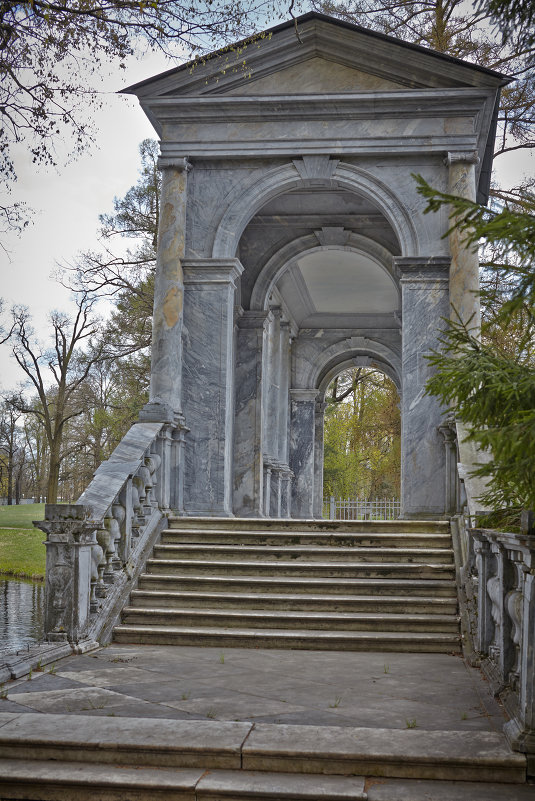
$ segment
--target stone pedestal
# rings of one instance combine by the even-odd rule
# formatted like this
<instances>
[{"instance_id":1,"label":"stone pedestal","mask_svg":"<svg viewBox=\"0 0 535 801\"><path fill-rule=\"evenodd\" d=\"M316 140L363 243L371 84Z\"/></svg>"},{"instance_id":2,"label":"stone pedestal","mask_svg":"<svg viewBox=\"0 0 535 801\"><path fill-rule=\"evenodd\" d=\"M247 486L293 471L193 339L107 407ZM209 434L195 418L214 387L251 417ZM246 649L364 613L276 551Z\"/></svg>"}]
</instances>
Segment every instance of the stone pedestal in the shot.
<instances>
[{"instance_id":1,"label":"stone pedestal","mask_svg":"<svg viewBox=\"0 0 535 801\"><path fill-rule=\"evenodd\" d=\"M265 367L264 339L266 326L269 320L269 311L246 311L238 319L236 354L236 374L234 448L234 513L241 517L260 517L264 515L263 500L263 467L262 450L263 416L262 390Z\"/></svg>"},{"instance_id":2,"label":"stone pedestal","mask_svg":"<svg viewBox=\"0 0 535 801\"><path fill-rule=\"evenodd\" d=\"M315 407L317 391L308 389L291 389L290 393L291 399L290 446L290 467L294 475L292 490L292 517L310 519L314 517L314 488Z\"/></svg>"},{"instance_id":3,"label":"stone pedestal","mask_svg":"<svg viewBox=\"0 0 535 801\"><path fill-rule=\"evenodd\" d=\"M184 277L185 293L184 322L185 328L183 370L183 409L189 429L185 439L185 512L190 515L232 516L233 471L232 466L234 400L234 306L236 283L243 269L238 259L184 261Z\"/></svg>"},{"instance_id":4,"label":"stone pedestal","mask_svg":"<svg viewBox=\"0 0 535 801\"><path fill-rule=\"evenodd\" d=\"M163 170L158 237L158 247L154 297L150 394L150 400L164 405L180 412L181 402L182 350L182 318L184 294L182 263L185 250L186 198L188 162L184 159L173 162L162 162L160 166Z\"/></svg>"},{"instance_id":5,"label":"stone pedestal","mask_svg":"<svg viewBox=\"0 0 535 801\"><path fill-rule=\"evenodd\" d=\"M96 537L96 522L89 520L89 512L84 506L71 504L47 504L45 508L45 519L37 524L40 529L47 533L46 552L45 616L44 628L45 635L49 641L68 641L76 644L87 637L89 624L91 593L91 570L92 548L98 548Z\"/></svg>"},{"instance_id":6,"label":"stone pedestal","mask_svg":"<svg viewBox=\"0 0 535 801\"><path fill-rule=\"evenodd\" d=\"M442 408L436 398L425 394L425 384L431 373L431 367L426 357L440 346L439 337L444 325L443 318L449 317L448 277L449 259L437 258L399 258L395 260L402 287L402 377L401 405L402 409L401 484L402 518L442 518L445 510L446 467L443 440L438 428L443 422Z\"/></svg>"}]
</instances>

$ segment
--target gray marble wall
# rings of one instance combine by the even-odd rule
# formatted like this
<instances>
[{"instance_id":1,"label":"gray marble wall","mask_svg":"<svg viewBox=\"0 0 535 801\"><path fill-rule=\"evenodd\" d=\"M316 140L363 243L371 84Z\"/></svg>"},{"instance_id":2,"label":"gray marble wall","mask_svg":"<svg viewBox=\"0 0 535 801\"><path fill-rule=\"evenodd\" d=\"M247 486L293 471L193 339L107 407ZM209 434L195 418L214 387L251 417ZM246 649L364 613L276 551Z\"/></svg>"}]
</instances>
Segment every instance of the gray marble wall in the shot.
<instances>
[{"instance_id":1,"label":"gray marble wall","mask_svg":"<svg viewBox=\"0 0 535 801\"><path fill-rule=\"evenodd\" d=\"M226 516L232 515L233 470L232 465L234 407L234 303L236 282L243 269L237 259L184 261L184 278L185 292L184 315L185 335L183 369L183 409L189 430L185 437L185 498L184 507L187 514Z\"/></svg>"},{"instance_id":2,"label":"gray marble wall","mask_svg":"<svg viewBox=\"0 0 535 801\"><path fill-rule=\"evenodd\" d=\"M432 371L426 356L434 349L438 349L440 332L444 325L442 319L449 316L448 274L449 260L441 257L431 258L397 258L396 263L401 279L402 293L402 382L401 415L402 419L401 474L402 518L443 517L446 504L446 462L443 438L438 428L443 421L442 408L437 399L425 394L425 384Z\"/></svg>"}]
</instances>

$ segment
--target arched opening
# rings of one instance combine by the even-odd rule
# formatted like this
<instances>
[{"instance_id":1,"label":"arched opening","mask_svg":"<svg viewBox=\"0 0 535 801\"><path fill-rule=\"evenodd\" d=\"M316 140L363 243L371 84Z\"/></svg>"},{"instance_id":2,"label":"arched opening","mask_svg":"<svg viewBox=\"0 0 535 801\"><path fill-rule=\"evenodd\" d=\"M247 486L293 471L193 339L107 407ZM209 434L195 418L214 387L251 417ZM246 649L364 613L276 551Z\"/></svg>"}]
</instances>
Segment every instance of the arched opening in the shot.
<instances>
[{"instance_id":1,"label":"arched opening","mask_svg":"<svg viewBox=\"0 0 535 801\"><path fill-rule=\"evenodd\" d=\"M367 364L346 366L332 378L325 392L323 451L323 516L345 519L396 518L399 513L401 461L401 423L398 391L394 382L379 365L370 360Z\"/></svg>"}]
</instances>

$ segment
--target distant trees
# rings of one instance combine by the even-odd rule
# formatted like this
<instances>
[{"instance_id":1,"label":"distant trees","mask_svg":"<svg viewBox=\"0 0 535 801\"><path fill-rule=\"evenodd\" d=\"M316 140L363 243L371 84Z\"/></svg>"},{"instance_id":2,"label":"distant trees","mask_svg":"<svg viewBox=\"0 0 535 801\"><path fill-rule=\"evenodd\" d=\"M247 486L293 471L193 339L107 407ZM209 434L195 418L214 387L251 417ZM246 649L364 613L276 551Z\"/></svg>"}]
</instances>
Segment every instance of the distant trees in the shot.
<instances>
[{"instance_id":1,"label":"distant trees","mask_svg":"<svg viewBox=\"0 0 535 801\"><path fill-rule=\"evenodd\" d=\"M333 380L326 394L324 441L324 496L359 497L369 499L376 497L399 497L400 485L400 426L399 397L393 382L381 372L373 368L360 367L345 371Z\"/></svg>"},{"instance_id":2,"label":"distant trees","mask_svg":"<svg viewBox=\"0 0 535 801\"><path fill-rule=\"evenodd\" d=\"M97 339L99 323L93 312L94 300L83 294L76 299L76 310L72 318L59 312L53 312L50 319L52 330L52 345L44 349L35 338L28 311L19 307L12 310L13 327L10 339L14 357L37 397L37 403L27 399L22 391L10 397L10 407L21 413L34 416L45 434L48 450L48 464L47 501L54 504L57 500L60 465L65 456L64 445L66 426L68 422L82 413L85 401L83 386L93 366L102 358L103 346ZM80 349L86 343L85 350Z\"/></svg>"}]
</instances>

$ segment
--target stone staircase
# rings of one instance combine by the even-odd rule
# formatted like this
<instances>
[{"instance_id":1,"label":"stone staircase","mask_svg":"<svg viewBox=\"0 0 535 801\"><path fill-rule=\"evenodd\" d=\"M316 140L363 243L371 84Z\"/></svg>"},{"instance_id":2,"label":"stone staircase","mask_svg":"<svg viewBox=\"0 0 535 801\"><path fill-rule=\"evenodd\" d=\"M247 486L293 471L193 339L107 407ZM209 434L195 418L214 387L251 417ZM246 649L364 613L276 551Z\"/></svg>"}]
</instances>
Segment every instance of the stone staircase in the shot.
<instances>
[{"instance_id":1,"label":"stone staircase","mask_svg":"<svg viewBox=\"0 0 535 801\"><path fill-rule=\"evenodd\" d=\"M171 518L142 574L114 634L114 641L146 644L341 650L459 652L460 644L452 545L448 522L419 521L347 522L323 521Z\"/></svg>"}]
</instances>

